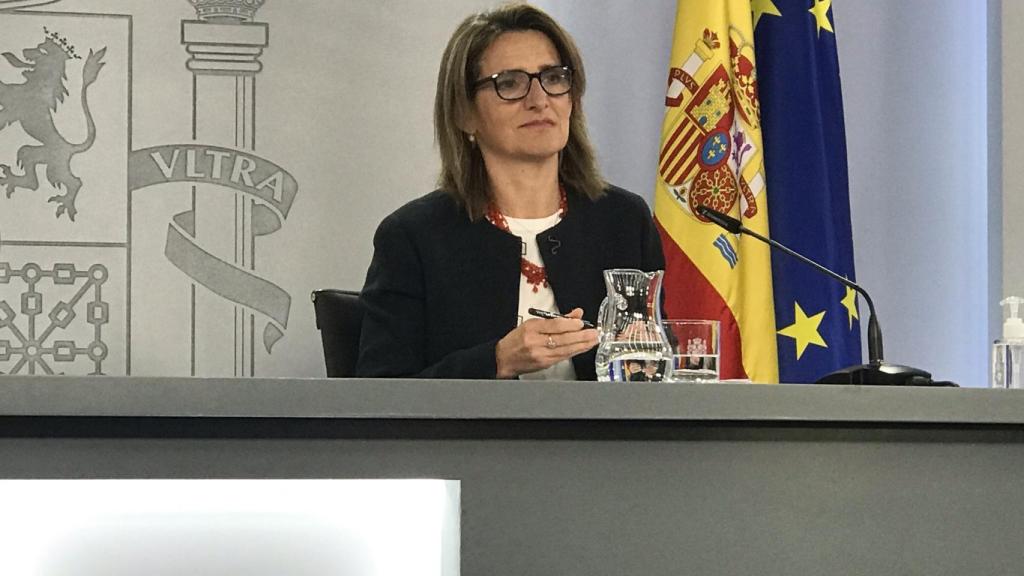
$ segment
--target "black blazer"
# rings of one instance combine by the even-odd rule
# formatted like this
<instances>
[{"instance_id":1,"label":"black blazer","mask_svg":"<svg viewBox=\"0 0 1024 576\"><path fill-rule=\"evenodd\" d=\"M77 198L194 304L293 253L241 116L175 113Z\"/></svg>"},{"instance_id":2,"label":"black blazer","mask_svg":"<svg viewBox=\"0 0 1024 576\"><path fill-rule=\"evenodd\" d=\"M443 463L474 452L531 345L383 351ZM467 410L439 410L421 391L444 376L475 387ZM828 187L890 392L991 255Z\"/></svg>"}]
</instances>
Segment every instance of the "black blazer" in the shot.
<instances>
[{"instance_id":1,"label":"black blazer","mask_svg":"<svg viewBox=\"0 0 1024 576\"><path fill-rule=\"evenodd\" d=\"M482 218L473 223L449 194L436 190L401 207L382 221L374 237L374 253L360 297L365 309L356 374L360 376L488 379L496 377L495 347L498 341L518 325L518 293L520 281L520 239L497 228ZM597 201L569 192L567 213L559 223L536 236L548 279L562 313L582 307L586 319L596 323L598 308L606 293L602 271L611 268L636 268L647 271L665 268L660 239L647 205L641 197L616 187L610 187ZM572 358L579 379L595 380L595 349Z\"/></svg>"}]
</instances>

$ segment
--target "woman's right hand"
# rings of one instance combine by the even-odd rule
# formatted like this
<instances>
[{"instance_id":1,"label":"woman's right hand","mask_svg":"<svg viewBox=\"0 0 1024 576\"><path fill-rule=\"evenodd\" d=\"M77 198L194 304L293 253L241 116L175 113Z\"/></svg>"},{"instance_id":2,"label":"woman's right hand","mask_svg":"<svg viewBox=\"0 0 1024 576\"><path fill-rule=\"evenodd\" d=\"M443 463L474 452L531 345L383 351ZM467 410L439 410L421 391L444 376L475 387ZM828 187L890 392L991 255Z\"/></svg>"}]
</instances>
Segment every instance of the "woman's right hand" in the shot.
<instances>
[{"instance_id":1,"label":"woman's right hand","mask_svg":"<svg viewBox=\"0 0 1024 576\"><path fill-rule=\"evenodd\" d=\"M526 320L499 341L496 348L497 377L504 379L543 369L591 349L597 344L598 334L596 329L582 329L583 309L575 308L563 318Z\"/></svg>"}]
</instances>

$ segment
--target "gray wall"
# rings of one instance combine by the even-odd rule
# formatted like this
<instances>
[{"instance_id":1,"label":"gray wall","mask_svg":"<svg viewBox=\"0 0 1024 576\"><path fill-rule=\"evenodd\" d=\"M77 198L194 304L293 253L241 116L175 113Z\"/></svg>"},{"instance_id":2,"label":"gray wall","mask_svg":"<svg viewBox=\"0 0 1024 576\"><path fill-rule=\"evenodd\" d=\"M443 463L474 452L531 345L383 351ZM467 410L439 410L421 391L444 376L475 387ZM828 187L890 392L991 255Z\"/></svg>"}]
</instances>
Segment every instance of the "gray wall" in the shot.
<instances>
[{"instance_id":1,"label":"gray wall","mask_svg":"<svg viewBox=\"0 0 1024 576\"><path fill-rule=\"evenodd\" d=\"M975 386L988 384L989 338L990 287L999 283L998 270L989 269L989 251L999 249L989 244L988 225L1000 212L988 202L987 71L987 18L985 2L918 0L899 2L870 1L846 2L835 7L842 70L849 150L851 202L858 278L873 291L885 334L887 360L926 368L940 378Z\"/></svg>"},{"instance_id":2,"label":"gray wall","mask_svg":"<svg viewBox=\"0 0 1024 576\"><path fill-rule=\"evenodd\" d=\"M60 363L50 351L18 349L0 363L0 371L89 373L98 369L109 374L321 376L324 368L307 294L320 286L360 288L370 255L372 231L384 214L432 188L437 167L430 116L437 62L445 40L460 18L492 1L267 1L254 18L268 27L269 43L257 51L262 70L249 85L230 75L197 75L195 103L180 22L197 18L187 0L64 0L34 9L46 15L0 14L0 51L17 53L43 40L42 25L60 31L83 53L107 45L106 64L88 95L97 121L96 144L71 162L83 182L76 220L56 216L49 184L0 199L0 261L21 272L28 263L46 271L70 262L80 271L99 264L107 274L100 291L74 298L85 279L68 287L44 277L33 285L43 295L36 336L55 322L46 316L61 300L72 303L77 315L46 337L67 340ZM928 368L939 377L977 386L986 382L991 295L1002 279L989 261L1000 242L989 243L990 210L987 204L987 18L984 2L862 0L835 4L848 129L855 242L859 279L873 292L887 338L887 360ZM675 1L545 0L539 2L574 32L587 60L591 83L585 106L607 177L651 199ZM246 150L263 171L278 168L295 182L294 200L272 215L281 228L266 235L244 236L256 189L233 191L207 179L140 184L143 170L126 168L130 152L158 148L169 160L173 145L190 144ZM85 130L79 99L82 60L68 63L69 96L54 115L66 140L82 140ZM34 300L22 305L29 282L23 274L0 286L0 300L10 301L22 338L0 329L0 340L26 341ZM18 148L31 141L16 124L0 131L0 164L13 165ZM192 213L195 236L169 259L168 226L187 234L191 228L174 217ZM106 322L90 325L88 302L107 303ZM20 71L0 60L0 82L20 82ZM242 248L233 245L233 207L239 206ZM82 13L119 14L127 18L96 18ZM249 270L245 282L231 266Z\"/></svg>"},{"instance_id":3,"label":"gray wall","mask_svg":"<svg viewBox=\"0 0 1024 576\"><path fill-rule=\"evenodd\" d=\"M1002 287L1003 295L1024 296L1024 268L1020 254L1014 249L1024 245L1024 230L1020 225L1024 217L1024 196L1020 179L1014 173L1015 168L1024 164L1024 147L1021 143L1024 136L1024 109L1019 104L1024 97L1024 55L1017 44L1024 30L1024 4L1011 0L1001 0L1002 17L1001 56L1002 70L1001 98L1006 105L1002 110L1001 136L1002 150L1000 172L1002 188L1002 238L1005 249L1003 253L1003 278Z\"/></svg>"}]
</instances>

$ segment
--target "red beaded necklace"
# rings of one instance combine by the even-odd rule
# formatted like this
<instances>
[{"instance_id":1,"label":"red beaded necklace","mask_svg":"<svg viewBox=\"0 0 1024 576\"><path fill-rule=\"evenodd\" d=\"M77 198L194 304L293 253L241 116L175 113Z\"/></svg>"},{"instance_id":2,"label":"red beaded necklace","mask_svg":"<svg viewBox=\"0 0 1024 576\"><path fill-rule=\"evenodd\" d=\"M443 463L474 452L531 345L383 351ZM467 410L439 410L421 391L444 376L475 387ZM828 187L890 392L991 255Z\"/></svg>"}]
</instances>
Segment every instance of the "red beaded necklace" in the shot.
<instances>
[{"instance_id":1,"label":"red beaded necklace","mask_svg":"<svg viewBox=\"0 0 1024 576\"><path fill-rule=\"evenodd\" d=\"M538 265L527 260L524 253L520 260L520 266L521 274L526 278L527 282L533 286L532 291L536 293L541 285L548 287L545 267ZM488 205L485 215L489 222L501 230L511 233L508 223L506 219L491 201ZM567 197L563 186L560 183L559 188L560 195L559 208L559 219L564 218L567 211Z\"/></svg>"}]
</instances>

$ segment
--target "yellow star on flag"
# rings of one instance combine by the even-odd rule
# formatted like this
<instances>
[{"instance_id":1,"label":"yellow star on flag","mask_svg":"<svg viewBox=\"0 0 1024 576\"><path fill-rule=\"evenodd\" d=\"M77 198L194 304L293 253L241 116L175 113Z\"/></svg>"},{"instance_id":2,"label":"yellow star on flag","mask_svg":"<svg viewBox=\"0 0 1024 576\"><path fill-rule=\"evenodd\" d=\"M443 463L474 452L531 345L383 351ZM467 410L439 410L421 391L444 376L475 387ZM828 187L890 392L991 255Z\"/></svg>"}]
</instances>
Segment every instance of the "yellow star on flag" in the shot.
<instances>
[{"instance_id":1,"label":"yellow star on flag","mask_svg":"<svg viewBox=\"0 0 1024 576\"><path fill-rule=\"evenodd\" d=\"M800 306L798 302L794 302L795 312L795 320L793 324L778 331L778 334L792 338L796 341L797 360L799 360L808 345L813 344L826 348L828 347L818 331L818 328L825 314L825 310L809 318Z\"/></svg>"},{"instance_id":2,"label":"yellow star on flag","mask_svg":"<svg viewBox=\"0 0 1024 576\"><path fill-rule=\"evenodd\" d=\"M841 303L848 311L849 326L852 330L852 323L854 319L859 319L858 309L856 303L857 293L851 288L846 286L846 295L841 301Z\"/></svg>"},{"instance_id":3,"label":"yellow star on flag","mask_svg":"<svg viewBox=\"0 0 1024 576\"><path fill-rule=\"evenodd\" d=\"M777 16L782 16L778 9L774 4L772 0L751 0L751 9L753 17L753 27L755 30L762 15L767 14Z\"/></svg>"},{"instance_id":4,"label":"yellow star on flag","mask_svg":"<svg viewBox=\"0 0 1024 576\"><path fill-rule=\"evenodd\" d=\"M835 34L831 23L828 18L827 13L831 6L831 0L814 0L814 4L808 11L816 18L817 33L820 38L821 29L824 29Z\"/></svg>"}]
</instances>

